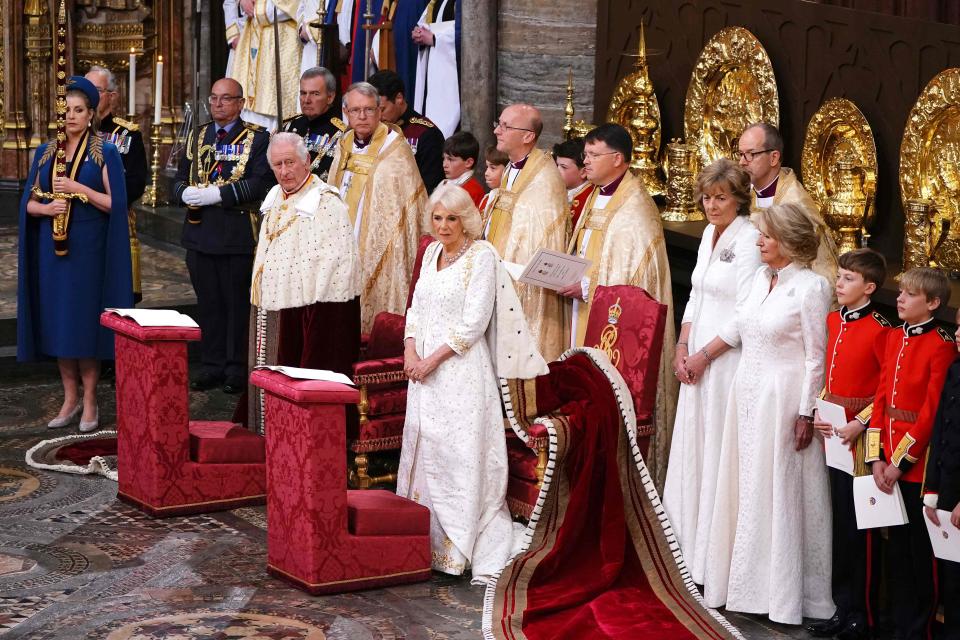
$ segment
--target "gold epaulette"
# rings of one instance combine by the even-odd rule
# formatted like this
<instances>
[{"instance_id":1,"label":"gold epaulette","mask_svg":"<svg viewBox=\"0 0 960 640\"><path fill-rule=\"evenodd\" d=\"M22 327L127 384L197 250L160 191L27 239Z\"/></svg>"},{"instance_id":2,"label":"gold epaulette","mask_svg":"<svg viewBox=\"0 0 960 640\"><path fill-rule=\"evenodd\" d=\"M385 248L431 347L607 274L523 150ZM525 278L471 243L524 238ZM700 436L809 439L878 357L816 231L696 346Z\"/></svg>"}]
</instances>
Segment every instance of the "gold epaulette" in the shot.
<instances>
[{"instance_id":1,"label":"gold epaulette","mask_svg":"<svg viewBox=\"0 0 960 640\"><path fill-rule=\"evenodd\" d=\"M336 117L332 117L330 123L343 133L347 130L347 126L342 119Z\"/></svg>"},{"instance_id":2,"label":"gold epaulette","mask_svg":"<svg viewBox=\"0 0 960 640\"><path fill-rule=\"evenodd\" d=\"M944 341L948 343L954 343L954 336L947 331L941 327L937 327L937 332Z\"/></svg>"},{"instance_id":3,"label":"gold epaulette","mask_svg":"<svg viewBox=\"0 0 960 640\"><path fill-rule=\"evenodd\" d=\"M411 117L409 122L415 124L420 124L432 128L436 126L434 123L427 119L419 117Z\"/></svg>"},{"instance_id":4,"label":"gold epaulette","mask_svg":"<svg viewBox=\"0 0 960 640\"><path fill-rule=\"evenodd\" d=\"M115 123L123 127L132 132L141 130L140 129L139 125L127 120L114 116L113 119Z\"/></svg>"},{"instance_id":5,"label":"gold epaulette","mask_svg":"<svg viewBox=\"0 0 960 640\"><path fill-rule=\"evenodd\" d=\"M262 126L251 122L243 121L244 127L255 132L262 131L265 129Z\"/></svg>"},{"instance_id":6,"label":"gold epaulette","mask_svg":"<svg viewBox=\"0 0 960 640\"><path fill-rule=\"evenodd\" d=\"M892 326L891 324L883 315L876 311L872 311L871 317L881 326L888 328Z\"/></svg>"},{"instance_id":7,"label":"gold epaulette","mask_svg":"<svg viewBox=\"0 0 960 640\"><path fill-rule=\"evenodd\" d=\"M303 114L297 114L295 115L290 117L283 120L282 124L287 124L293 121L302 115Z\"/></svg>"}]
</instances>

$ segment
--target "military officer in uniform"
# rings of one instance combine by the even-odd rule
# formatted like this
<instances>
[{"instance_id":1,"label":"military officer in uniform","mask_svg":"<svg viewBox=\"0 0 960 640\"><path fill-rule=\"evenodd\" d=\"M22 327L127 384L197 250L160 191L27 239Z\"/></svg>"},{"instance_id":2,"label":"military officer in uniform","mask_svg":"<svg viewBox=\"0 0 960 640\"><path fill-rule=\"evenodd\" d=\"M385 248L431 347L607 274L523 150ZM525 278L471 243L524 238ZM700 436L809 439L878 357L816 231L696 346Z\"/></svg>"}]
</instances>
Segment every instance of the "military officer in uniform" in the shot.
<instances>
[{"instance_id":1,"label":"military officer in uniform","mask_svg":"<svg viewBox=\"0 0 960 640\"><path fill-rule=\"evenodd\" d=\"M336 99L336 79L330 71L323 67L312 67L303 73L300 80L299 100L301 113L284 121L281 130L298 134L303 138L311 157L310 171L326 181L335 149L340 138L346 130L346 126L342 118L340 105Z\"/></svg>"},{"instance_id":2,"label":"military officer in uniform","mask_svg":"<svg viewBox=\"0 0 960 640\"><path fill-rule=\"evenodd\" d=\"M113 115L117 94L117 83L114 75L109 69L93 65L85 77L99 90L100 98L96 114L100 120L100 133L105 140L114 144L120 152L124 167L128 210L128 221L131 255L133 292L135 302L142 300L140 261L140 245L137 237L135 213L131 205L142 196L145 189L147 177L147 164L143 138L138 125Z\"/></svg>"},{"instance_id":3,"label":"military officer in uniform","mask_svg":"<svg viewBox=\"0 0 960 640\"><path fill-rule=\"evenodd\" d=\"M266 156L269 134L259 126L239 119L244 102L241 86L234 79L224 78L214 83L209 100L213 121L202 125L199 131L198 184L193 184L191 178L195 152L192 136L188 137L187 152L178 169L174 190L176 200L188 208L181 241L187 251L186 262L197 299L201 337L201 370L190 386L196 390L206 390L222 384L226 393L238 393L245 387L247 374L247 330L249 318L249 288L258 228L258 207L274 181Z\"/></svg>"},{"instance_id":4,"label":"military officer in uniform","mask_svg":"<svg viewBox=\"0 0 960 640\"><path fill-rule=\"evenodd\" d=\"M414 152L417 165L428 194L444 179L443 164L443 154L444 136L440 129L429 119L413 110L412 106L406 101L403 81L395 71L383 70L372 75L367 81L376 88L381 97L380 104L382 121L395 124L402 129L404 136Z\"/></svg>"}]
</instances>

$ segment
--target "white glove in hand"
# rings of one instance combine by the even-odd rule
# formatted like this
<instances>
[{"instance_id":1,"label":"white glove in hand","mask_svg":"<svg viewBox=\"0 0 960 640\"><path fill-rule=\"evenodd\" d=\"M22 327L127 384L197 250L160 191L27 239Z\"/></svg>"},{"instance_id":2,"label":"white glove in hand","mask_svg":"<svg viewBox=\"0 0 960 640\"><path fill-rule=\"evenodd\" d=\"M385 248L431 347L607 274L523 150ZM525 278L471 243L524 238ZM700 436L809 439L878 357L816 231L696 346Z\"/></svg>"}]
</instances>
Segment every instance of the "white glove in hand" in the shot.
<instances>
[{"instance_id":1,"label":"white glove in hand","mask_svg":"<svg viewBox=\"0 0 960 640\"><path fill-rule=\"evenodd\" d=\"M220 204L222 202L219 186L211 185L198 190L198 194L199 206L208 206Z\"/></svg>"},{"instance_id":2,"label":"white glove in hand","mask_svg":"<svg viewBox=\"0 0 960 640\"><path fill-rule=\"evenodd\" d=\"M188 186L183 192L181 198L186 205L193 206L200 206L200 195L199 197L200 190L194 186Z\"/></svg>"}]
</instances>

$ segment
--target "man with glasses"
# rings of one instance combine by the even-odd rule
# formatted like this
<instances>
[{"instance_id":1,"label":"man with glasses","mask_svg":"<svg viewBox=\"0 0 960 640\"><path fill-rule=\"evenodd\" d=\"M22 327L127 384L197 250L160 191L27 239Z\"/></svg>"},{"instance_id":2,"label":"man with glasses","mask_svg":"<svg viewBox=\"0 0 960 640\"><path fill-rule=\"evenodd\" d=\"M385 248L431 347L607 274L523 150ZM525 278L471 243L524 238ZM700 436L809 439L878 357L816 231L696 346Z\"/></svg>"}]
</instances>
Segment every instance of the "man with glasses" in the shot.
<instances>
[{"instance_id":1,"label":"man with glasses","mask_svg":"<svg viewBox=\"0 0 960 640\"><path fill-rule=\"evenodd\" d=\"M671 276L659 211L642 182L629 171L633 148L631 135L619 124L606 123L592 130L585 136L583 163L587 178L595 187L584 207L568 247L568 252L590 260L591 264L585 276L559 292L571 300L569 319L569 347L583 347L592 300L597 286L631 285L643 288L667 308L667 319L673 319ZM657 487L662 489L678 394L678 383L672 372L675 344L673 320L667 322L664 333L657 390L654 431L648 462Z\"/></svg>"},{"instance_id":2,"label":"man with glasses","mask_svg":"<svg viewBox=\"0 0 960 640\"><path fill-rule=\"evenodd\" d=\"M201 329L201 370L190 386L196 390L206 390L222 384L226 393L238 393L245 388L247 373L247 332L250 306L249 291L253 256L257 236L258 208L274 179L265 154L270 137L265 130L239 118L244 101L240 84L228 77L214 82L209 100L213 121L199 126L199 155L196 159L193 136L188 136L186 153L179 166L174 186L174 201L188 208L180 241L186 250L186 263L197 299L199 324ZM197 161L198 184L193 184L191 167Z\"/></svg>"},{"instance_id":3,"label":"man with glasses","mask_svg":"<svg viewBox=\"0 0 960 640\"><path fill-rule=\"evenodd\" d=\"M542 128L542 119L538 110L531 105L519 104L507 107L493 124L498 150L506 153L510 161L503 175L500 188L489 207L491 213L484 231L484 238L493 244L504 261L526 265L541 247L560 252L565 251L570 224L570 215L564 182L551 156L536 147ZM549 361L556 359L564 349L563 300L552 290L517 282L516 287L528 323L536 336L541 354Z\"/></svg>"},{"instance_id":4,"label":"man with glasses","mask_svg":"<svg viewBox=\"0 0 960 640\"><path fill-rule=\"evenodd\" d=\"M792 203L801 206L820 220L820 246L817 257L812 266L813 270L831 282L835 281L838 273L836 248L829 227L820 219L819 208L803 186L793 170L782 166L783 139L777 128L765 123L758 123L747 126L738 140L737 156L740 165L750 174L753 194L752 210L766 209L773 205Z\"/></svg>"},{"instance_id":5,"label":"man with glasses","mask_svg":"<svg viewBox=\"0 0 960 640\"><path fill-rule=\"evenodd\" d=\"M405 88L402 79L395 71L383 70L372 75L368 82L375 87L380 95L381 118L384 122L396 124L402 131L414 154L420 173L428 194L432 193L438 184L444 179L443 158L444 135L431 120L416 112L406 100Z\"/></svg>"},{"instance_id":6,"label":"man with glasses","mask_svg":"<svg viewBox=\"0 0 960 640\"><path fill-rule=\"evenodd\" d=\"M347 128L341 117L341 106L335 103L337 85L333 74L324 67L312 67L303 73L300 80L299 98L301 113L285 120L281 127L282 131L296 133L302 137L311 157L310 171L326 181L337 143Z\"/></svg>"},{"instance_id":7,"label":"man with glasses","mask_svg":"<svg viewBox=\"0 0 960 640\"><path fill-rule=\"evenodd\" d=\"M405 312L410 283L420 235L427 227L425 208L427 196L414 156L398 126L381 122L380 97L375 87L364 81L352 84L343 96L342 105L350 129L339 141L330 170L329 183L338 189L346 204L360 252L361 270L361 322L363 331L370 331L377 313L385 311L401 315Z\"/></svg>"},{"instance_id":8,"label":"man with glasses","mask_svg":"<svg viewBox=\"0 0 960 640\"><path fill-rule=\"evenodd\" d=\"M128 225L131 253L133 293L136 303L142 300L140 258L140 246L136 230L136 214L131 205L141 197L145 189L147 176L147 163L142 135L137 124L114 116L113 112L117 98L117 83L114 75L109 69L94 65L85 76L99 91L100 99L97 109L97 115L100 121L99 130L102 138L116 146L121 155L124 167L128 209Z\"/></svg>"}]
</instances>

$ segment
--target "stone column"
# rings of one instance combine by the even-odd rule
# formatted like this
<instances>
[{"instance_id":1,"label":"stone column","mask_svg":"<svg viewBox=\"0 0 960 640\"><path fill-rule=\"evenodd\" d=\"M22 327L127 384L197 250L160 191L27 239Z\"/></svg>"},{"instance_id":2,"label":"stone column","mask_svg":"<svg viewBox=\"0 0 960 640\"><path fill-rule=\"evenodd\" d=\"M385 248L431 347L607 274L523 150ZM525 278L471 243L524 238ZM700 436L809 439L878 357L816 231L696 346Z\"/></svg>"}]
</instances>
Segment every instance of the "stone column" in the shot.
<instances>
[{"instance_id":1,"label":"stone column","mask_svg":"<svg viewBox=\"0 0 960 640\"><path fill-rule=\"evenodd\" d=\"M597 4L571 0L499 0L497 58L498 111L510 104L524 102L532 104L542 111L544 126L540 147L544 149L561 140L568 73L572 69L574 78L576 119L593 122L593 80L595 71L596 30Z\"/></svg>"},{"instance_id":2,"label":"stone column","mask_svg":"<svg viewBox=\"0 0 960 640\"><path fill-rule=\"evenodd\" d=\"M461 50L460 78L461 92L461 129L472 132L480 142L481 157L478 163L478 172L483 173L483 152L486 147L495 143L491 123L497 116L497 44L498 0L462 0L461 31L466 34Z\"/></svg>"}]
</instances>

